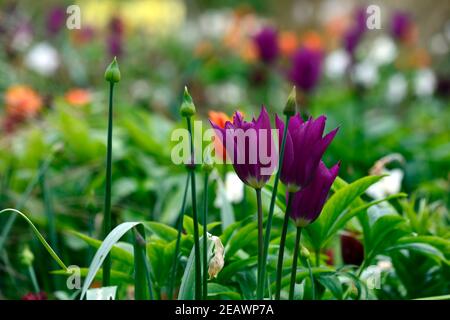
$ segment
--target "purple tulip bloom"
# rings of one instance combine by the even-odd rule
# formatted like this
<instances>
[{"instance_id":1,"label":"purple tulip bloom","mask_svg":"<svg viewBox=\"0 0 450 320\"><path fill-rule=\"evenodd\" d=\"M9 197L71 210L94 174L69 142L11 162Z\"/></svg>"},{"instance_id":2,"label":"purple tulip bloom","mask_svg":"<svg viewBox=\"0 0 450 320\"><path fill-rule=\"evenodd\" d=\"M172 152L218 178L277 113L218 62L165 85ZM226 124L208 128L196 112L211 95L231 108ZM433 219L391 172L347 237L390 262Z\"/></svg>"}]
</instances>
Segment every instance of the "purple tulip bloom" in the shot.
<instances>
[{"instance_id":1,"label":"purple tulip bloom","mask_svg":"<svg viewBox=\"0 0 450 320\"><path fill-rule=\"evenodd\" d=\"M214 123L210 121L212 126L216 131L216 136L219 138L227 152L228 160L231 160L234 168L240 179L246 184L256 189L262 188L269 179L275 169L277 162L277 156L272 136L271 129L270 119L266 110L263 105L259 118L250 122L245 121L241 113L236 112L233 118L233 122L227 121L224 128L219 127Z\"/></svg>"},{"instance_id":2,"label":"purple tulip bloom","mask_svg":"<svg viewBox=\"0 0 450 320\"><path fill-rule=\"evenodd\" d=\"M340 166L340 162L330 169L329 170L321 160L314 179L307 187L306 187L293 195L291 207L290 216L295 222L298 227L304 227L315 221L319 216L325 203L329 191L334 181L338 174Z\"/></svg>"},{"instance_id":3,"label":"purple tulip bloom","mask_svg":"<svg viewBox=\"0 0 450 320\"><path fill-rule=\"evenodd\" d=\"M321 116L314 120L311 117L308 121L304 122L299 113L290 119L288 128L282 169L280 179L287 187L288 192L295 192L308 186L313 180L322 157L328 146L336 135L338 128L334 129L322 138L326 121L326 116ZM282 134L284 131L284 122L276 115L276 127L279 133L279 143L281 146Z\"/></svg>"},{"instance_id":4,"label":"purple tulip bloom","mask_svg":"<svg viewBox=\"0 0 450 320\"><path fill-rule=\"evenodd\" d=\"M275 61L279 54L278 38L277 31L271 27L267 27L262 29L259 33L254 36L254 41L259 52L259 56L263 62L270 64Z\"/></svg>"},{"instance_id":5,"label":"purple tulip bloom","mask_svg":"<svg viewBox=\"0 0 450 320\"><path fill-rule=\"evenodd\" d=\"M391 32L392 36L398 40L403 40L407 39L410 33L412 26L412 20L409 14L408 13L397 11L399 12L395 12L392 18L391 23Z\"/></svg>"},{"instance_id":6,"label":"purple tulip bloom","mask_svg":"<svg viewBox=\"0 0 450 320\"><path fill-rule=\"evenodd\" d=\"M66 12L64 8L62 7L59 7L52 9L47 17L47 21L46 23L47 29L50 34L55 34L59 32L64 26L66 22Z\"/></svg>"},{"instance_id":7,"label":"purple tulip bloom","mask_svg":"<svg viewBox=\"0 0 450 320\"><path fill-rule=\"evenodd\" d=\"M289 79L299 88L307 92L311 91L319 82L322 69L322 53L316 50L305 48L301 48L293 54L292 59L292 65L290 70L288 74Z\"/></svg>"}]
</instances>

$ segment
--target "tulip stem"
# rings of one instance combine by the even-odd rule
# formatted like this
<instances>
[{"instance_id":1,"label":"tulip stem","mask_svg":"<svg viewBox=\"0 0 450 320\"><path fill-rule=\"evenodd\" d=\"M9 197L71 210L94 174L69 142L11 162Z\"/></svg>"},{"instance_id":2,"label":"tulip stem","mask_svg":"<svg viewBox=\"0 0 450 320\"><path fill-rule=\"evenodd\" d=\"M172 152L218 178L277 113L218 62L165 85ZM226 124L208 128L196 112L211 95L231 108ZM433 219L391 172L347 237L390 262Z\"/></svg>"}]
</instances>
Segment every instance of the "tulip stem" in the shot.
<instances>
[{"instance_id":1,"label":"tulip stem","mask_svg":"<svg viewBox=\"0 0 450 320\"><path fill-rule=\"evenodd\" d=\"M208 295L207 288L208 275L208 271L207 240L207 222L208 200L208 183L209 175L210 174L206 173L204 179L204 194L203 201L204 199L203 208L203 299L206 300Z\"/></svg>"},{"instance_id":2,"label":"tulip stem","mask_svg":"<svg viewBox=\"0 0 450 320\"><path fill-rule=\"evenodd\" d=\"M287 205L284 218L282 232L280 242L279 253L278 257L277 270L276 286L275 299L280 301L281 289L281 285L282 273L284 253L288 226L289 220L292 201L293 197L294 197L294 193L290 192L288 195Z\"/></svg>"},{"instance_id":3,"label":"tulip stem","mask_svg":"<svg viewBox=\"0 0 450 320\"><path fill-rule=\"evenodd\" d=\"M291 278L289 294L289 300L293 300L294 296L294 292L296 280L297 267L299 248L300 250L300 244L302 228L297 226L296 239L292 267L291 274Z\"/></svg>"},{"instance_id":4,"label":"tulip stem","mask_svg":"<svg viewBox=\"0 0 450 320\"><path fill-rule=\"evenodd\" d=\"M186 205L187 195L189 187L190 174L188 174L186 178L186 182L183 197L182 204L178 219L178 226L176 243L175 250L172 272L169 281L168 299L173 299L173 288L176 276L178 265L178 257L180 249L181 233L182 233L184 216L185 209Z\"/></svg>"},{"instance_id":5,"label":"tulip stem","mask_svg":"<svg viewBox=\"0 0 450 320\"><path fill-rule=\"evenodd\" d=\"M111 218L111 196L112 174L112 141L113 119L113 94L114 82L110 82L109 99L108 123L107 146L106 176L105 202L104 203L103 231L103 236L105 239L110 232L112 227ZM110 282L111 264L111 258L109 253L103 263L103 270L102 283L103 287L109 286Z\"/></svg>"},{"instance_id":6,"label":"tulip stem","mask_svg":"<svg viewBox=\"0 0 450 320\"><path fill-rule=\"evenodd\" d=\"M191 163L188 163L191 182L191 194L194 230L194 241L195 263L195 299L200 300L202 296L201 291L201 267L200 252L199 231L197 210L196 197L196 189L195 172L194 168L195 162L194 150L192 130L191 117L186 117L187 122L187 126L189 133L190 139Z\"/></svg>"},{"instance_id":7,"label":"tulip stem","mask_svg":"<svg viewBox=\"0 0 450 320\"><path fill-rule=\"evenodd\" d=\"M287 135L290 115L286 115L286 123L284 129L283 135L278 162L279 166L275 177L272 195L268 214L265 234L265 238L263 252L262 261L266 261L268 256L268 250L270 239L271 228L276 198L277 194L278 184L280 176L282 169L282 165L283 161ZM264 293L264 287L265 281L258 282L257 297L258 301L259 300L263 299ZM261 268L261 274L262 278L265 278L265 273L266 265L264 262Z\"/></svg>"},{"instance_id":8,"label":"tulip stem","mask_svg":"<svg viewBox=\"0 0 450 320\"><path fill-rule=\"evenodd\" d=\"M255 189L256 193L257 203L257 207L258 215L257 213L258 229L258 258L257 281L257 285L258 289L261 285L261 282L265 282L264 277L262 277L263 254L263 216L262 207L261 190L262 189L259 188ZM260 300L259 296L257 298Z\"/></svg>"}]
</instances>

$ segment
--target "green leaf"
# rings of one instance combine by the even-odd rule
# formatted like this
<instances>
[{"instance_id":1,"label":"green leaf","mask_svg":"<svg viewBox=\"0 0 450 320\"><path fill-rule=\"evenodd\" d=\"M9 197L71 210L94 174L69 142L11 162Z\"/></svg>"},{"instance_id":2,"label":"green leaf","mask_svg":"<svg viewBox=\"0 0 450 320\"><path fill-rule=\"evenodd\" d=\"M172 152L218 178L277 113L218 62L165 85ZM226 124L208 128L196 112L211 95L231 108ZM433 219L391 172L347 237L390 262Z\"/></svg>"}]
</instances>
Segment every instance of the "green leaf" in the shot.
<instances>
[{"instance_id":1,"label":"green leaf","mask_svg":"<svg viewBox=\"0 0 450 320\"><path fill-rule=\"evenodd\" d=\"M257 264L257 257L252 257L247 259L241 260L237 260L225 266L218 276L218 280L221 282L229 281L234 274L242 270L242 269L252 267Z\"/></svg>"},{"instance_id":2,"label":"green leaf","mask_svg":"<svg viewBox=\"0 0 450 320\"><path fill-rule=\"evenodd\" d=\"M365 261L366 264L369 264L374 257L382 252L387 248L395 244L397 240L409 233L408 227L405 220L401 216L389 214L379 217L374 223L371 228L371 233L369 238L365 240Z\"/></svg>"},{"instance_id":3,"label":"green leaf","mask_svg":"<svg viewBox=\"0 0 450 320\"><path fill-rule=\"evenodd\" d=\"M235 289L224 286L217 283L208 283L208 297L211 297L224 296L230 299L235 300L241 299L241 294L237 293Z\"/></svg>"},{"instance_id":4,"label":"green leaf","mask_svg":"<svg viewBox=\"0 0 450 320\"><path fill-rule=\"evenodd\" d=\"M111 269L111 280L114 282L122 282L129 283L129 284L133 283L133 279L130 275L130 274L119 271L113 269L112 271ZM67 276L66 277L71 274L66 271L67 270L57 270L49 272L52 274L57 275ZM86 277L90 269L86 268L80 268L80 276L82 277ZM102 279L102 269L99 269L99 272L96 274L94 279L97 281L101 281Z\"/></svg>"},{"instance_id":5,"label":"green leaf","mask_svg":"<svg viewBox=\"0 0 450 320\"><path fill-rule=\"evenodd\" d=\"M165 224L158 222L152 221L148 221L150 222L145 222L143 223L144 227L157 236L161 239L167 241L165 242L169 242L177 238L177 230Z\"/></svg>"},{"instance_id":6,"label":"green leaf","mask_svg":"<svg viewBox=\"0 0 450 320\"><path fill-rule=\"evenodd\" d=\"M119 261L128 265L133 265L133 254L126 250L122 248L120 248L117 244L112 247L112 248L110 252L112 259L115 259ZM98 249L102 245L102 241L93 238L81 233L77 232L73 230L67 230L66 232L82 240L94 248Z\"/></svg>"},{"instance_id":7,"label":"green leaf","mask_svg":"<svg viewBox=\"0 0 450 320\"><path fill-rule=\"evenodd\" d=\"M341 300L342 300L343 295L343 291L341 283L336 275L319 275L319 277L317 278L319 282L329 290L336 299Z\"/></svg>"},{"instance_id":8,"label":"green leaf","mask_svg":"<svg viewBox=\"0 0 450 320\"><path fill-rule=\"evenodd\" d=\"M62 269L67 270L66 266L58 256L47 242L45 239L32 222L26 215L19 211L15 209L7 208L9 209L4 209L0 211L0 215L4 213L15 213L17 214L25 220L29 225L41 243L45 248L47 251L56 262Z\"/></svg>"},{"instance_id":9,"label":"green leaf","mask_svg":"<svg viewBox=\"0 0 450 320\"><path fill-rule=\"evenodd\" d=\"M410 243L400 243L392 246L385 249L386 252L402 250L409 250L413 251L418 252L425 255L439 263L442 261L446 261L445 257L444 256L441 251L430 245L425 243L412 242Z\"/></svg>"},{"instance_id":10,"label":"green leaf","mask_svg":"<svg viewBox=\"0 0 450 320\"><path fill-rule=\"evenodd\" d=\"M322 248L331 234L330 231L337 229L332 227L337 223L345 223L345 215L346 211L352 203L356 200L373 184L379 181L384 176L367 176L341 188L334 193L329 199L325 205L317 221L306 228L311 244L316 248ZM342 222L339 221L344 218Z\"/></svg>"},{"instance_id":11,"label":"green leaf","mask_svg":"<svg viewBox=\"0 0 450 320\"><path fill-rule=\"evenodd\" d=\"M178 296L178 300L194 300L195 282L195 251L193 247L189 256L184 273L182 279ZM207 251L209 256L211 256L214 246L214 242L208 238L208 247ZM199 241L200 243L200 252L202 252L203 244L203 240L202 242L203 237L200 237ZM201 261L204 259L202 254ZM201 279L196 280L201 282Z\"/></svg>"},{"instance_id":12,"label":"green leaf","mask_svg":"<svg viewBox=\"0 0 450 320\"><path fill-rule=\"evenodd\" d=\"M119 225L112 230L104 240L94 256L89 267L89 271L84 282L80 298L82 300L103 263L108 254L111 250L116 242L117 242L122 238L124 234L134 227L143 223L139 222L126 222Z\"/></svg>"}]
</instances>

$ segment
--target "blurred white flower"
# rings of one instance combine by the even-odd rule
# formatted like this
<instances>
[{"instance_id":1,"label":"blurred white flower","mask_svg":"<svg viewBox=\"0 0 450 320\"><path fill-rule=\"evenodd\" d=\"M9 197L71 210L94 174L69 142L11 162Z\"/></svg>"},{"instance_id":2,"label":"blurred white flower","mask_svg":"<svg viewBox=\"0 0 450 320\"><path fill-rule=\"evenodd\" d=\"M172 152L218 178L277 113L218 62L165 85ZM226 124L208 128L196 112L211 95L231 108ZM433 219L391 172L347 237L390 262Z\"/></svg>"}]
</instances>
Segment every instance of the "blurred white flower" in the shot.
<instances>
[{"instance_id":1,"label":"blurred white flower","mask_svg":"<svg viewBox=\"0 0 450 320\"><path fill-rule=\"evenodd\" d=\"M326 57L325 64L325 72L327 76L332 79L337 79L343 77L349 65L351 60L349 54L344 50L340 49L332 52Z\"/></svg>"},{"instance_id":2,"label":"blurred white flower","mask_svg":"<svg viewBox=\"0 0 450 320\"><path fill-rule=\"evenodd\" d=\"M377 83L379 78L378 69L376 65L370 61L366 60L356 65L353 71L352 76L353 81L365 87L371 87Z\"/></svg>"},{"instance_id":3,"label":"blurred white flower","mask_svg":"<svg viewBox=\"0 0 450 320\"><path fill-rule=\"evenodd\" d=\"M242 88L237 84L233 82L226 82L221 84L213 85L208 86L205 91L206 97L209 102L214 105L218 105L222 104L229 105L235 105L241 102L244 96L244 92Z\"/></svg>"},{"instance_id":4,"label":"blurred white flower","mask_svg":"<svg viewBox=\"0 0 450 320\"><path fill-rule=\"evenodd\" d=\"M366 192L368 195L377 200L382 199L388 196L398 193L401 189L401 185L404 175L403 171L400 169L394 169L390 170L384 169L381 174L387 175L377 182L369 187Z\"/></svg>"},{"instance_id":5,"label":"blurred white flower","mask_svg":"<svg viewBox=\"0 0 450 320\"><path fill-rule=\"evenodd\" d=\"M233 20L232 17L232 12L228 10L220 10L216 11L208 11L200 16L198 22L201 33L206 36L212 38L216 39L221 38L230 27Z\"/></svg>"},{"instance_id":6,"label":"blurred white flower","mask_svg":"<svg viewBox=\"0 0 450 320\"><path fill-rule=\"evenodd\" d=\"M392 104L396 104L402 101L405 97L407 93L408 85L406 79L403 74L397 73L390 77L388 81L386 93L386 98L388 102Z\"/></svg>"},{"instance_id":7,"label":"blurred white flower","mask_svg":"<svg viewBox=\"0 0 450 320\"><path fill-rule=\"evenodd\" d=\"M238 203L242 201L244 196L244 185L235 172L228 172L225 178L225 182L224 186L226 199L231 203ZM213 205L218 208L222 207L223 203L221 196L217 196Z\"/></svg>"},{"instance_id":8,"label":"blurred white flower","mask_svg":"<svg viewBox=\"0 0 450 320\"><path fill-rule=\"evenodd\" d=\"M414 91L417 96L421 97L428 96L432 95L435 89L436 85L436 77L434 73L431 69L422 69L417 71L414 80Z\"/></svg>"},{"instance_id":9,"label":"blurred white flower","mask_svg":"<svg viewBox=\"0 0 450 320\"><path fill-rule=\"evenodd\" d=\"M448 53L449 51L449 45L446 38L443 33L438 33L433 36L430 41L430 49L433 54L440 55L444 55Z\"/></svg>"},{"instance_id":10,"label":"blurred white flower","mask_svg":"<svg viewBox=\"0 0 450 320\"><path fill-rule=\"evenodd\" d=\"M397 56L397 48L395 43L390 37L384 36L380 36L373 41L368 57L372 62L378 66L388 64L393 62Z\"/></svg>"},{"instance_id":11,"label":"blurred white flower","mask_svg":"<svg viewBox=\"0 0 450 320\"><path fill-rule=\"evenodd\" d=\"M60 64L59 55L57 51L48 43L42 42L32 47L28 53L25 58L25 65L30 69L44 76L49 76L55 73L58 68Z\"/></svg>"}]
</instances>

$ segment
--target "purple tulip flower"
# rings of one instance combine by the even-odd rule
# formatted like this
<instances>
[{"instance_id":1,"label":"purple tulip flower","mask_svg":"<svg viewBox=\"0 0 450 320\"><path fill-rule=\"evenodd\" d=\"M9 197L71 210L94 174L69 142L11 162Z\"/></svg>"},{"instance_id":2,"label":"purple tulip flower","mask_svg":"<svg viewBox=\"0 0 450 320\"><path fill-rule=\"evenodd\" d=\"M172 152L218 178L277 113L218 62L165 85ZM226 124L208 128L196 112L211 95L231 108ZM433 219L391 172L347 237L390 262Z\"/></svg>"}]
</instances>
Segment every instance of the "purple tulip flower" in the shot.
<instances>
[{"instance_id":1,"label":"purple tulip flower","mask_svg":"<svg viewBox=\"0 0 450 320\"><path fill-rule=\"evenodd\" d=\"M319 216L325 203L327 196L332 185L339 172L340 163L337 164L330 169L329 170L321 160L314 179L307 187L306 187L293 195L291 207L290 216L295 222L297 227L305 227L315 221ZM290 197L288 193L286 197Z\"/></svg>"},{"instance_id":2,"label":"purple tulip flower","mask_svg":"<svg viewBox=\"0 0 450 320\"><path fill-rule=\"evenodd\" d=\"M308 186L313 180L322 157L328 146L336 135L338 128L334 129L322 138L326 121L326 116L321 116L314 120L311 117L308 121L304 122L299 113L290 119L288 128L282 169L280 179L287 187L288 192L295 192ZM279 133L284 132L284 122L276 115L276 127ZM283 134L279 134L279 143L281 146L282 135Z\"/></svg>"},{"instance_id":3,"label":"purple tulip flower","mask_svg":"<svg viewBox=\"0 0 450 320\"><path fill-rule=\"evenodd\" d=\"M210 121L212 127L216 130L216 134L219 138L227 152L227 155L232 162L234 169L241 180L246 184L256 189L262 188L269 179L273 172L277 164L277 156L272 136L270 120L269 116L264 106L263 106L258 119L254 119L250 122L245 121L241 113L236 112L233 118L233 122L227 121L224 128L221 128L214 123Z\"/></svg>"},{"instance_id":4,"label":"purple tulip flower","mask_svg":"<svg viewBox=\"0 0 450 320\"><path fill-rule=\"evenodd\" d=\"M305 48L301 48L293 54L292 59L292 65L290 70L288 74L289 79L299 88L307 92L311 91L319 82L322 69L322 53L316 50Z\"/></svg>"},{"instance_id":5,"label":"purple tulip flower","mask_svg":"<svg viewBox=\"0 0 450 320\"><path fill-rule=\"evenodd\" d=\"M57 34L64 26L66 22L66 12L64 8L62 7L57 7L53 9L52 9L47 17L46 25L47 29L50 34Z\"/></svg>"},{"instance_id":6,"label":"purple tulip flower","mask_svg":"<svg viewBox=\"0 0 450 320\"><path fill-rule=\"evenodd\" d=\"M399 12L395 12L392 18L391 23L391 32L392 36L398 40L403 40L407 39L410 33L413 24L410 16L408 13L397 11Z\"/></svg>"},{"instance_id":7,"label":"purple tulip flower","mask_svg":"<svg viewBox=\"0 0 450 320\"><path fill-rule=\"evenodd\" d=\"M276 30L270 27L264 28L257 34L253 38L259 53L259 57L260 57L262 61L269 64L275 61L279 54L278 38Z\"/></svg>"}]
</instances>

